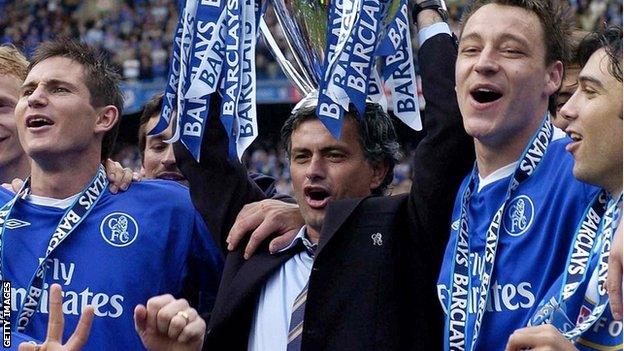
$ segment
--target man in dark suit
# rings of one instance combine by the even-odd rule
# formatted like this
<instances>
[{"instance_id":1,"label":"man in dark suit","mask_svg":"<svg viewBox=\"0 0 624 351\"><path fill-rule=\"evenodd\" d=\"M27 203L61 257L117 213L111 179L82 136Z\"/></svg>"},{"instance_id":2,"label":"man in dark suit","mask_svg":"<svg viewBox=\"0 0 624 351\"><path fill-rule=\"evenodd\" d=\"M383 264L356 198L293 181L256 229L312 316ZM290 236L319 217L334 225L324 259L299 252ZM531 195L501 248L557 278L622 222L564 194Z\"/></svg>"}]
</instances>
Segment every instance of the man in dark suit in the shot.
<instances>
[{"instance_id":1,"label":"man in dark suit","mask_svg":"<svg viewBox=\"0 0 624 351\"><path fill-rule=\"evenodd\" d=\"M221 284L206 336L205 348L212 350L276 350L280 349L327 350L439 350L442 342L442 313L438 306L435 284L444 246L446 242L453 199L460 181L470 168L474 159L472 141L464 132L453 89L454 83L450 78L429 87L426 83L439 78L438 72L454 69L456 48L454 39L448 34L438 34L426 40L421 46L419 57L426 106L424 120L427 134L416 149L414 181L410 194L396 197L380 197L391 176L397 149L396 135L388 116L377 106L369 103L362 121L349 114L345 119L341 140L335 140L314 116L314 106L305 106L294 113L285 124L283 135L290 159L294 193L306 224L287 248L271 255L265 244L247 261L242 248L228 254ZM192 199L221 245L225 246L225 238L238 213L245 204L263 199L264 195L247 177L245 170L237 161L227 159L227 138L218 119L212 118L205 133L200 164L196 163L185 149L176 144L176 154L181 170L189 180ZM438 12L425 10L418 17L420 26L439 21ZM292 328L296 313L303 306L302 328Z\"/></svg>"}]
</instances>

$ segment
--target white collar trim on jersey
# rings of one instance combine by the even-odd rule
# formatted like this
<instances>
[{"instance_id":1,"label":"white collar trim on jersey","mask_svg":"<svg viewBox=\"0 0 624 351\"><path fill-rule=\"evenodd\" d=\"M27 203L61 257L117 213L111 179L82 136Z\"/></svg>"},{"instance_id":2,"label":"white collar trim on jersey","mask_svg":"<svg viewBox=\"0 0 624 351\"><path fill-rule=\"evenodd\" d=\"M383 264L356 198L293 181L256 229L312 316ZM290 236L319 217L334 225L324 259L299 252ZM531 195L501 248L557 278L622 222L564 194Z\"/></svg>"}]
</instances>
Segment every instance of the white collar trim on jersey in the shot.
<instances>
[{"instance_id":1,"label":"white collar trim on jersey","mask_svg":"<svg viewBox=\"0 0 624 351\"><path fill-rule=\"evenodd\" d=\"M31 194L26 197L25 200L32 204L58 208L61 209L66 209L71 206L73 202L77 199L80 193L74 195L64 199L57 199L53 198L34 195Z\"/></svg>"},{"instance_id":2,"label":"white collar trim on jersey","mask_svg":"<svg viewBox=\"0 0 624 351\"><path fill-rule=\"evenodd\" d=\"M507 177L513 174L514 171L519 162L520 161L515 162L507 165L500 168L483 179L479 174L479 183L478 187L477 192L481 191L481 189L490 184ZM560 139L566 136L566 133L555 126L553 134L553 141Z\"/></svg>"},{"instance_id":3,"label":"white collar trim on jersey","mask_svg":"<svg viewBox=\"0 0 624 351\"><path fill-rule=\"evenodd\" d=\"M484 187L501 179L503 179L513 174L514 171L519 163L519 161L517 161L500 168L484 178L479 175L479 180L477 192L480 192Z\"/></svg>"}]
</instances>

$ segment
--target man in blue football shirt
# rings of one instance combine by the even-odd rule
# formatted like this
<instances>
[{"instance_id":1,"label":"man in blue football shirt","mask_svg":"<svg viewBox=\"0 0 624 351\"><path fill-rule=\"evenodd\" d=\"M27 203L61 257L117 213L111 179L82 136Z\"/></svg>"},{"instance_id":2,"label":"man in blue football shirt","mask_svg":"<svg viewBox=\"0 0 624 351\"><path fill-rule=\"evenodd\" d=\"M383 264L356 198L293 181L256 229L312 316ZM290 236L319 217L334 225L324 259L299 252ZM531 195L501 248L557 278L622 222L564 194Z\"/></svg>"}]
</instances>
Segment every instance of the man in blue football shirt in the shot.
<instances>
[{"instance_id":1,"label":"man in blue football shirt","mask_svg":"<svg viewBox=\"0 0 624 351\"><path fill-rule=\"evenodd\" d=\"M571 296L562 295L562 285L573 286L572 279L579 266L574 260L582 253L579 249L585 241L580 239L571 247L570 258L560 282L554 285L543 301L551 311L547 311L549 324L517 330L510 338L507 346L508 350L540 349L561 350L601 350L622 348L622 323L612 316L610 309L604 306L608 302L604 283L607 271L607 258L621 207L622 188L622 30L618 27L610 27L602 34L593 33L580 44L579 61L583 66L578 79L578 87L570 99L561 110L561 114L569 123L566 131L572 140L566 148L574 157L574 176L582 181L599 186L604 190L610 201L601 221L601 229L597 231L593 252L594 259L585 263L587 273ZM548 302L552 298L554 303Z\"/></svg>"},{"instance_id":2,"label":"man in blue football shirt","mask_svg":"<svg viewBox=\"0 0 624 351\"><path fill-rule=\"evenodd\" d=\"M24 179L30 174L30 160L23 150L18 138L14 110L16 104L19 98L19 89L26 76L29 63L22 53L10 44L0 45L0 184L6 184L7 189L18 191L22 183L15 181ZM123 168L119 163L108 159L105 163L108 177L111 182L110 189L115 194L121 186L124 190L134 175L129 168ZM13 187L8 186L8 183L13 183Z\"/></svg>"},{"instance_id":3,"label":"man in blue football shirt","mask_svg":"<svg viewBox=\"0 0 624 351\"><path fill-rule=\"evenodd\" d=\"M467 133L474 137L477 160L473 172L464 181L458 193L452 218L451 233L438 283L441 303L447 315L445 338L446 349L477 350L502 350L513 330L526 325L542 298L560 274L578 222L597 190L574 179L571 172L573 160L564 150L568 141L550 122L548 107L561 83L564 63L568 59L569 11L564 2L527 0L495 1L475 1L464 13L456 70L457 97Z\"/></svg>"},{"instance_id":4,"label":"man in blue football shirt","mask_svg":"<svg viewBox=\"0 0 624 351\"><path fill-rule=\"evenodd\" d=\"M18 133L23 149L32 160L31 176L17 196L0 189L2 228L2 279L12 281L12 324L15 330L38 340L45 338L48 309L48 287L54 283L62 284L64 292L62 310L68 327L65 336L77 325L78 317L89 305L93 306L94 319L88 349L141 349L146 337L167 335L172 330L180 334L184 327L198 320L198 313L185 302L164 294L166 304L137 309L137 320L147 326L158 311L164 309L170 316L166 325L148 329L139 337L134 330L133 309L153 296L168 293L179 296L187 279L193 260L204 267L207 279L218 274L220 258L203 222L192 206L187 189L172 182L152 181L135 184L126 192L112 197L106 188L107 180L100 162L108 155L114 141L122 104L117 77L107 62L84 45L66 41L43 43L36 52L22 87L15 111Z\"/></svg>"}]
</instances>

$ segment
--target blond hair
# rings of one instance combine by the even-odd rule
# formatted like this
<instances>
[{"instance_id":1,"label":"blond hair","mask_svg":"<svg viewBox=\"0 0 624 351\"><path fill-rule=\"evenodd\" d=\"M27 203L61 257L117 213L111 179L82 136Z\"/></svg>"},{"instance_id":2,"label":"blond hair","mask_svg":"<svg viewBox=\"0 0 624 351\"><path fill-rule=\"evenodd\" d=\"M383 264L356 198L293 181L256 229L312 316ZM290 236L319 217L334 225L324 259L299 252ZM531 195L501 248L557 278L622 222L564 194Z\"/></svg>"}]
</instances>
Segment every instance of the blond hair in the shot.
<instances>
[{"instance_id":1,"label":"blond hair","mask_svg":"<svg viewBox=\"0 0 624 351\"><path fill-rule=\"evenodd\" d=\"M4 44L0 46L0 74L5 75L12 75L16 77L21 81L25 80L27 73L29 63L23 54L16 48L10 44Z\"/></svg>"}]
</instances>

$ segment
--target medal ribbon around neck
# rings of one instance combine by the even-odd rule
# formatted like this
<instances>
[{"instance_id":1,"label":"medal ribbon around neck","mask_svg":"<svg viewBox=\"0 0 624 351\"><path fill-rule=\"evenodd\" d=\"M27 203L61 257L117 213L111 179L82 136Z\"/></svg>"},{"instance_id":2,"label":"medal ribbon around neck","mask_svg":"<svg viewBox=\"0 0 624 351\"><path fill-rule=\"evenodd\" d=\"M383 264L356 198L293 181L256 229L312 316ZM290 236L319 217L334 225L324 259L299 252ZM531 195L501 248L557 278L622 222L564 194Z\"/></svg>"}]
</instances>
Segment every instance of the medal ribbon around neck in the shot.
<instances>
[{"instance_id":1,"label":"medal ribbon around neck","mask_svg":"<svg viewBox=\"0 0 624 351\"><path fill-rule=\"evenodd\" d=\"M599 300L588 317L577 323L576 327L569 331L562 334L567 338L574 341L588 329L592 326L597 319L600 318L608 303L608 295L605 286L608 268L608 260L610 252L612 239L614 233L617 227L619 215L621 210L622 198L622 194L617 198L610 201L607 211L604 216L604 220L602 226L602 230L600 252L598 259L598 288Z\"/></svg>"},{"instance_id":2,"label":"medal ribbon around neck","mask_svg":"<svg viewBox=\"0 0 624 351\"><path fill-rule=\"evenodd\" d=\"M52 253L82 222L88 215L95 206L103 194L108 185L108 181L104 167L100 165L96 175L82 191L73 203L66 211L59 222L50 239L44 257L42 258L29 284L26 297L18 312L17 327L17 332L24 332L36 311L40 301L41 294L43 293L46 268L46 261ZM28 178L13 199L3 206L0 210L0 258L0 280L4 279L2 262L4 257L3 242L7 221L10 219L13 208L19 198L23 198L30 193L30 178Z\"/></svg>"},{"instance_id":3,"label":"medal ribbon around neck","mask_svg":"<svg viewBox=\"0 0 624 351\"><path fill-rule=\"evenodd\" d=\"M461 351L473 349L479 332L487 301L494 265L497 250L500 228L504 211L514 194L516 189L535 172L552 140L554 130L547 113L540 128L533 137L523 153L519 163L509 183L504 200L492 219L486 234L486 242L484 256L484 268L480 274L479 279L481 284L474 328L471 337L466 327L472 315L470 311L472 290L471 282L470 243L468 219L468 209L471 195L475 192L476 185L478 178L478 171L475 163L468 186L462 196L460 222L454 256L453 269L450 282L450 297L447 306L447 312L445 330L445 350Z\"/></svg>"},{"instance_id":4,"label":"medal ribbon around neck","mask_svg":"<svg viewBox=\"0 0 624 351\"><path fill-rule=\"evenodd\" d=\"M571 328L564 326L560 330L565 337L574 342L601 317L608 303L608 296L604 284L607 276L608 258L613 234L617 227L622 198L622 194L616 199L611 198L606 206L608 194L603 190L598 194L587 208L584 216L576 231L574 241L569 253L562 281L562 285L557 301L548 304L549 297L545 298L540 309L536 312L529 325L537 325L550 323L555 310L559 308L570 298L574 295L579 287L588 277L587 272L591 273L598 268L598 301L589 315L581 320L575 319L575 325Z\"/></svg>"}]
</instances>

